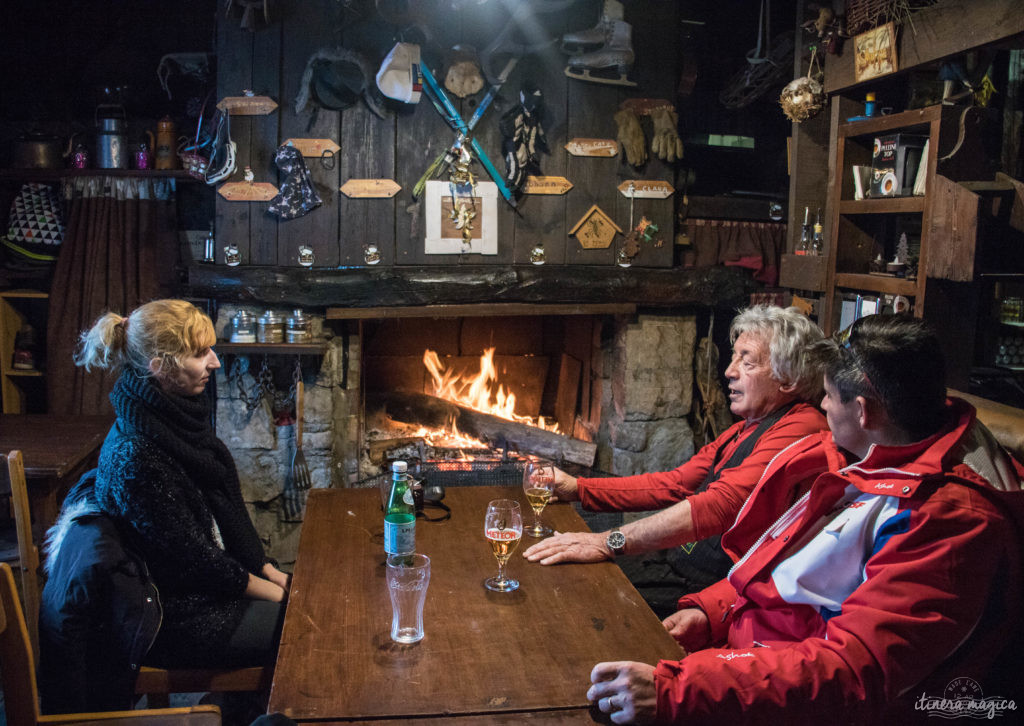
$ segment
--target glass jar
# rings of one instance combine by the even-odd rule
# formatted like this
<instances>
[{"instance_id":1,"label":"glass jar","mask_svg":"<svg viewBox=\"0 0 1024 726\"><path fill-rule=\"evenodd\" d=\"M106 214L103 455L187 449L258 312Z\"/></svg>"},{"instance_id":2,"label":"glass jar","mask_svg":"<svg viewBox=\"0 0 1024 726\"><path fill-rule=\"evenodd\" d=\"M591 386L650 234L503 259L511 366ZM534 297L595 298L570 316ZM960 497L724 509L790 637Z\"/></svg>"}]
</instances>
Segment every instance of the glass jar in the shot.
<instances>
[{"instance_id":1,"label":"glass jar","mask_svg":"<svg viewBox=\"0 0 1024 726\"><path fill-rule=\"evenodd\" d=\"M284 343L284 321L281 315L271 310L266 310L257 322L257 327L256 336L259 343Z\"/></svg>"},{"instance_id":2,"label":"glass jar","mask_svg":"<svg viewBox=\"0 0 1024 726\"><path fill-rule=\"evenodd\" d=\"M243 310L239 310L232 319L232 329L230 340L233 343L256 343L256 334L255 317L250 313Z\"/></svg>"},{"instance_id":3,"label":"glass jar","mask_svg":"<svg viewBox=\"0 0 1024 726\"><path fill-rule=\"evenodd\" d=\"M286 343L304 343L309 341L310 337L310 322L301 309L295 309L286 321L285 336Z\"/></svg>"}]
</instances>

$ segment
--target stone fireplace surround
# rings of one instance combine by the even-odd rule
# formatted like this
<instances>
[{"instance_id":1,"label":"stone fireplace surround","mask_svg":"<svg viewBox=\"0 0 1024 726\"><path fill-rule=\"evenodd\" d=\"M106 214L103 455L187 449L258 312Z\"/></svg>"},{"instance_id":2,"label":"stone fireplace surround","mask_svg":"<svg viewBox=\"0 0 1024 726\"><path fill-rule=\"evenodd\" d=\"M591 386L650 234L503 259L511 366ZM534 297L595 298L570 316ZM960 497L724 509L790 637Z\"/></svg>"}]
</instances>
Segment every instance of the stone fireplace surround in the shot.
<instances>
[{"instance_id":1,"label":"stone fireplace surround","mask_svg":"<svg viewBox=\"0 0 1024 726\"><path fill-rule=\"evenodd\" d=\"M619 302L633 302L637 312L601 315L600 345L592 352L592 384L599 390L601 415L594 440L597 446L595 469L619 475L671 469L685 461L695 450L690 422L698 312L702 309L739 306L751 288L740 274L713 267L695 286L692 272L674 285L664 271L656 271L657 281L645 285L631 282ZM293 457L295 426L289 417L275 417L266 399L251 411L238 393L238 384L251 391L264 355L221 354L223 367L216 377L216 430L236 459L245 500L270 554L289 570L295 558L302 523L285 517L281 493ZM364 435L362 342L358 320L316 318L314 327L327 339L322 356L301 355L305 399L303 448L315 488L365 485L365 480L382 471L368 460ZM189 297L219 300L215 322L220 340L228 340L232 316L240 307L257 314L268 308L286 313L296 306L320 314L331 308L310 284L295 284L303 271L258 269L233 278L223 267L200 270L201 285L193 277ZM361 273L356 287L376 290L377 299L362 297L358 306L342 292L351 279L327 292L342 306L371 308L374 301L392 305L395 296L417 298L418 284L403 276L396 294L393 271L368 282ZM414 315L423 315L422 305L459 303L459 314L472 314L474 304L482 311L497 301L491 292L478 291L469 296L458 294L418 301ZM296 359L293 354L267 357L279 381L287 381ZM520 288L517 293L498 295L497 302L522 302L522 285L507 285L509 274L519 276L518 268L503 273L505 291ZM366 309L354 317L403 316L401 306L379 311ZM586 305L609 301L607 289L595 300L591 291L579 312L587 312ZM650 291L651 308L643 304L644 290ZM572 282L549 289L573 290ZM620 278L623 271L613 270L608 277ZM553 303L575 302L552 298ZM429 271L435 278L444 272Z\"/></svg>"}]
</instances>

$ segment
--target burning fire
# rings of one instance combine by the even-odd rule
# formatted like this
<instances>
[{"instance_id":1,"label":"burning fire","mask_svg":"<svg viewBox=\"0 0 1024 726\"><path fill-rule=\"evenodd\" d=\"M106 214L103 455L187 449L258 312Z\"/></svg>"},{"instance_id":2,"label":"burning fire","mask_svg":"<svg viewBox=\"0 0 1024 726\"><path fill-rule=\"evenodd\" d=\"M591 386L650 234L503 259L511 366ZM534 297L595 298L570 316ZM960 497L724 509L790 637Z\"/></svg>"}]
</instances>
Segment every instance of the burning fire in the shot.
<instances>
[{"instance_id":1,"label":"burning fire","mask_svg":"<svg viewBox=\"0 0 1024 726\"><path fill-rule=\"evenodd\" d=\"M515 414L516 395L497 382L498 374L493 361L494 347L485 350L480 358L480 370L474 377L458 376L453 370L447 369L435 352L428 349L424 352L423 361L433 380L433 395L459 404L487 414L557 433L558 429L557 423L546 424L543 416L535 418Z\"/></svg>"}]
</instances>

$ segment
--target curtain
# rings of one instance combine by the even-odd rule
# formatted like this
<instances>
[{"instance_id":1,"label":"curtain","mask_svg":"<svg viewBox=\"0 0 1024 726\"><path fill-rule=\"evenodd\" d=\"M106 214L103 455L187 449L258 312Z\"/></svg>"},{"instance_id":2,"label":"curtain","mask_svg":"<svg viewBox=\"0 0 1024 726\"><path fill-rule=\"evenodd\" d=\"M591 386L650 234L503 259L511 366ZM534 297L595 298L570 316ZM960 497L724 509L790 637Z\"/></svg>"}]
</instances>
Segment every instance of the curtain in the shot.
<instances>
[{"instance_id":1,"label":"curtain","mask_svg":"<svg viewBox=\"0 0 1024 726\"><path fill-rule=\"evenodd\" d=\"M741 266L754 271L754 278L771 286L777 282L781 254L785 246L786 228L785 223L700 219L687 219L687 233L691 239L695 255L688 265L697 267L721 264Z\"/></svg>"},{"instance_id":2,"label":"curtain","mask_svg":"<svg viewBox=\"0 0 1024 726\"><path fill-rule=\"evenodd\" d=\"M72 362L80 336L106 310L126 315L143 302L165 296L171 288L177 256L176 212L173 179L150 179L91 176L66 179L62 189L70 211L64 239L54 272L50 295L47 332L48 412L73 415L113 413L107 397L115 379L111 374L96 370L87 373Z\"/></svg>"}]
</instances>

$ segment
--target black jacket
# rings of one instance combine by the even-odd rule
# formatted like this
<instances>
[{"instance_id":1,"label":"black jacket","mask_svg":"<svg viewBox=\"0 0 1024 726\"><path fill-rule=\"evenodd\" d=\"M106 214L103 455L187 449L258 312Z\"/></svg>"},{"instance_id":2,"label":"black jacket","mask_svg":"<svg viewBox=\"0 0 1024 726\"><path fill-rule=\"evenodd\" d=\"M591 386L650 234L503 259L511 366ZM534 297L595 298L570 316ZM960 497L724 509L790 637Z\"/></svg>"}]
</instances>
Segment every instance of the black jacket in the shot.
<instances>
[{"instance_id":1,"label":"black jacket","mask_svg":"<svg viewBox=\"0 0 1024 726\"><path fill-rule=\"evenodd\" d=\"M46 569L48 578L42 594L39 628L40 646L39 685L44 713L63 713L130 709L133 701L134 685L140 663L155 639L161 622L161 604L143 559L126 544L114 520L99 511L93 496L96 470L86 473L68 496L59 519L48 535Z\"/></svg>"}]
</instances>

